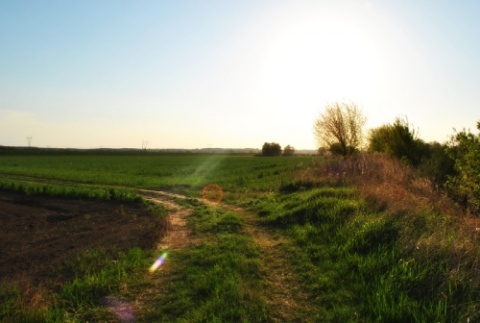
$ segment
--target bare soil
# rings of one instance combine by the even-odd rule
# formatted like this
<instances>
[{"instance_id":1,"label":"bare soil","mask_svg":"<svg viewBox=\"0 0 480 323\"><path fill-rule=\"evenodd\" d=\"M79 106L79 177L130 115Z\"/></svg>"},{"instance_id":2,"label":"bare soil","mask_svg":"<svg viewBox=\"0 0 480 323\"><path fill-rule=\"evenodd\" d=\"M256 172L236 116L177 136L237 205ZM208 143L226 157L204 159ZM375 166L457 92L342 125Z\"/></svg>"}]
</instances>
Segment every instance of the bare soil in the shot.
<instances>
[{"instance_id":1,"label":"bare soil","mask_svg":"<svg viewBox=\"0 0 480 323\"><path fill-rule=\"evenodd\" d=\"M165 221L154 220L151 210L144 204L120 202L38 196L30 196L25 194L0 191L0 284L17 284L23 289L32 289L46 281L55 281L68 279L70 277L56 277L53 269L64 262L87 250L100 247L108 250L113 248L123 250L136 246L147 248L154 247L166 230Z\"/></svg>"}]
</instances>

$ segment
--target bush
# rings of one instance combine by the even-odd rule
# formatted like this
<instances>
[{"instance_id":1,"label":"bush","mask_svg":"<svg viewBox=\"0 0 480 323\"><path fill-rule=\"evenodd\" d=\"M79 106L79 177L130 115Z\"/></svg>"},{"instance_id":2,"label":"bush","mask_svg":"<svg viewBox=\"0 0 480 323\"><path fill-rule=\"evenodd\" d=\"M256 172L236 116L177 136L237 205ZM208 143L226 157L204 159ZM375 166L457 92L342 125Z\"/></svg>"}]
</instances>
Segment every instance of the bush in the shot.
<instances>
[{"instance_id":1,"label":"bush","mask_svg":"<svg viewBox=\"0 0 480 323\"><path fill-rule=\"evenodd\" d=\"M464 130L452 136L451 145L448 150L449 157L453 158L455 170L457 174L449 177L448 185L463 202L465 206L471 208L474 213L479 213L480 209L480 134L476 135L468 131ZM480 130L480 120L477 124L477 129Z\"/></svg>"},{"instance_id":2,"label":"bush","mask_svg":"<svg viewBox=\"0 0 480 323\"><path fill-rule=\"evenodd\" d=\"M425 143L421 140L417 138L414 130L410 128L408 121L397 118L393 124L388 124L371 130L370 133L368 150L372 152L382 152L414 165L418 165L421 160L425 150Z\"/></svg>"},{"instance_id":3,"label":"bush","mask_svg":"<svg viewBox=\"0 0 480 323\"><path fill-rule=\"evenodd\" d=\"M448 177L455 174L454 161L447 153L447 145L441 144L435 142L430 144L426 144L422 159L418 167L420 174L428 178L438 187L444 186L447 181Z\"/></svg>"}]
</instances>

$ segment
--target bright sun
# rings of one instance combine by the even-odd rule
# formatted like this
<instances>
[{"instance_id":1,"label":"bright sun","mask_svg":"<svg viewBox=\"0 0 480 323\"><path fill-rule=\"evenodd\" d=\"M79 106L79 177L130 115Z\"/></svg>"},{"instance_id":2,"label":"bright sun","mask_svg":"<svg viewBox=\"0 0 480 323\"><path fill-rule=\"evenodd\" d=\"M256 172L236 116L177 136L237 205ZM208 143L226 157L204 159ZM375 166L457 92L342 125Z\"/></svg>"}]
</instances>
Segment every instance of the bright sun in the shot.
<instances>
[{"instance_id":1,"label":"bright sun","mask_svg":"<svg viewBox=\"0 0 480 323\"><path fill-rule=\"evenodd\" d=\"M373 91L381 76L381 61L373 43L366 32L357 26L345 24L336 20L325 20L300 22L286 26L284 30L279 31L267 51L263 60L262 75L263 91L267 91L269 96L290 100L312 93L328 100L349 99L358 99Z\"/></svg>"}]
</instances>

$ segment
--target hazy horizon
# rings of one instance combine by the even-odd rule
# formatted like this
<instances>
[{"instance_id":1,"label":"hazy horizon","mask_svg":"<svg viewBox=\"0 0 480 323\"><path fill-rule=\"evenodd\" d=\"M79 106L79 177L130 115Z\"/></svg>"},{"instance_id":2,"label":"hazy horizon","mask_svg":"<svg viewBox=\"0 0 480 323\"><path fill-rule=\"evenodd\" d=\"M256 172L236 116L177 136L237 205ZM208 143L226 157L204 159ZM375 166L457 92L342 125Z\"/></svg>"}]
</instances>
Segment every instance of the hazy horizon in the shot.
<instances>
[{"instance_id":1,"label":"hazy horizon","mask_svg":"<svg viewBox=\"0 0 480 323\"><path fill-rule=\"evenodd\" d=\"M354 102L362 108L367 118L367 130L393 121L397 117L407 117L424 141L446 142L454 129L474 129L480 115L480 60L480 18L480 2L462 0L453 2L423 1L308 1L143 1L135 2L119 0L69 2L61 1L0 1L0 146L28 146L27 137L31 137L31 146L61 148L139 148L148 140L147 148L260 148L264 142L279 142L283 147L289 144L298 149L317 149L311 126L326 104L336 101Z\"/></svg>"}]
</instances>

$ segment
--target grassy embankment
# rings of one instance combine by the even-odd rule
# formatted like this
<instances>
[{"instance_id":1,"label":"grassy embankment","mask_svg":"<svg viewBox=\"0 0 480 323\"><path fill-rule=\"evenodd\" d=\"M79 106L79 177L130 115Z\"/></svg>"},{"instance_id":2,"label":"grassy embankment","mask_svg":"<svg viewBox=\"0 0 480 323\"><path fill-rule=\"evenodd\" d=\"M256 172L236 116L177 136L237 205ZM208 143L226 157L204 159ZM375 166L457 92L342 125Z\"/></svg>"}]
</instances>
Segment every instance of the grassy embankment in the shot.
<instances>
[{"instance_id":1,"label":"grassy embankment","mask_svg":"<svg viewBox=\"0 0 480 323\"><path fill-rule=\"evenodd\" d=\"M475 219L464 216L440 194L432 190L429 184L398 163L382 158L319 165L309 168L312 158L296 159L208 156L132 157L117 159L81 159L61 157L60 171L53 173L51 162L31 161L2 160L0 171L12 180L13 176L73 181L85 184L98 183L135 187L171 189L196 196L205 184L218 183L224 188L228 202L249 208L260 216L265 227L287 237L290 242L285 244L285 256L296 269L308 291L311 300L318 308L317 319L323 321L433 321L437 322L477 320L479 299L477 229ZM230 320L267 320L270 310L255 292L260 286L262 254L242 228L244 224L238 214L195 204L196 216L191 218L190 226L195 233L205 237L203 242L171 256L171 280L165 281L165 294L159 294L158 301L168 305L145 313L143 319ZM74 172L68 163L78 163Z\"/></svg>"},{"instance_id":2,"label":"grassy embankment","mask_svg":"<svg viewBox=\"0 0 480 323\"><path fill-rule=\"evenodd\" d=\"M337 161L317 167L298 179L297 185L286 186L284 193L268 195L252 203L251 207L263 218L264 223L285 233L296 243L289 248L290 258L309 287L312 301L320 305L319 319L326 321L436 322L475 321L479 319L479 297L478 260L480 249L477 244L478 229L475 218L467 217L440 192L433 190L428 181L417 177L412 171L398 162L378 156L369 156L353 161Z\"/></svg>"}]
</instances>

